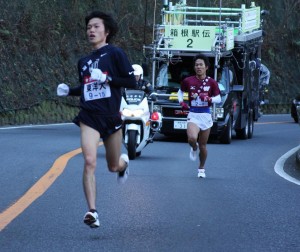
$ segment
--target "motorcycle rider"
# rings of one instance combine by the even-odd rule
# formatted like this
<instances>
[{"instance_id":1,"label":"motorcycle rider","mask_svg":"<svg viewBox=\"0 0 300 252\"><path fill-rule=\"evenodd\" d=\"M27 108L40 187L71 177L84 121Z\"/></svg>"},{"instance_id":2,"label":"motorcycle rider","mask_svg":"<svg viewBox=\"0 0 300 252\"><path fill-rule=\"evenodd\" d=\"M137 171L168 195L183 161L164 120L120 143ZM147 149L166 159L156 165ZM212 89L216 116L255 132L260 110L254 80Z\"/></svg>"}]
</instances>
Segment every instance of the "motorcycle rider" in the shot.
<instances>
[{"instance_id":1,"label":"motorcycle rider","mask_svg":"<svg viewBox=\"0 0 300 252\"><path fill-rule=\"evenodd\" d=\"M152 140L154 133L151 127L151 123L149 124L151 116L150 108L149 103L150 97L149 97L153 89L151 84L143 78L143 68L137 64L132 65L133 70L133 74L135 77L135 85L136 86L124 89L123 98L120 109L124 123L123 127L124 131L123 136L125 145L128 151L129 159L135 159L135 157L140 155L142 150L148 143L152 142ZM136 137L130 137L129 132L136 132ZM122 112L130 110L133 113L128 117L128 112L124 113ZM142 114L137 115L135 111L139 111L143 110ZM159 124L158 119L154 120ZM153 95L152 93L151 99L153 99ZM139 141L137 138L139 135Z\"/></svg>"},{"instance_id":2,"label":"motorcycle rider","mask_svg":"<svg viewBox=\"0 0 300 252\"><path fill-rule=\"evenodd\" d=\"M141 90L145 92L148 96L153 90L153 88L151 84L151 83L145 80L144 81L143 74L143 68L138 64L133 64L132 67L134 69L134 73L136 80L136 85L135 89Z\"/></svg>"}]
</instances>

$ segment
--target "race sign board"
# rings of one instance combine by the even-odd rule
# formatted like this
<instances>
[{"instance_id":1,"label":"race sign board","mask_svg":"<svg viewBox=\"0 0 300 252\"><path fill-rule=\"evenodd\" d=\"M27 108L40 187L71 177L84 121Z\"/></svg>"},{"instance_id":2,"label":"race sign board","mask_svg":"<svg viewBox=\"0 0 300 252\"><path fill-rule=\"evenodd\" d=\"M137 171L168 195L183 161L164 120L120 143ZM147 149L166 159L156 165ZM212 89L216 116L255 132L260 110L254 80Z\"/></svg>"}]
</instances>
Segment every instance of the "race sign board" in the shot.
<instances>
[{"instance_id":1,"label":"race sign board","mask_svg":"<svg viewBox=\"0 0 300 252\"><path fill-rule=\"evenodd\" d=\"M226 33L226 50L230 50L234 48L234 28L227 28Z\"/></svg>"},{"instance_id":2,"label":"race sign board","mask_svg":"<svg viewBox=\"0 0 300 252\"><path fill-rule=\"evenodd\" d=\"M260 7L254 7L256 8L245 9L243 10L242 19L242 31L243 33L250 32L260 27Z\"/></svg>"},{"instance_id":3,"label":"race sign board","mask_svg":"<svg viewBox=\"0 0 300 252\"><path fill-rule=\"evenodd\" d=\"M214 44L216 34L216 27L212 26L195 26L173 25L165 25L165 48L168 48L178 50L188 50L211 51Z\"/></svg>"}]
</instances>

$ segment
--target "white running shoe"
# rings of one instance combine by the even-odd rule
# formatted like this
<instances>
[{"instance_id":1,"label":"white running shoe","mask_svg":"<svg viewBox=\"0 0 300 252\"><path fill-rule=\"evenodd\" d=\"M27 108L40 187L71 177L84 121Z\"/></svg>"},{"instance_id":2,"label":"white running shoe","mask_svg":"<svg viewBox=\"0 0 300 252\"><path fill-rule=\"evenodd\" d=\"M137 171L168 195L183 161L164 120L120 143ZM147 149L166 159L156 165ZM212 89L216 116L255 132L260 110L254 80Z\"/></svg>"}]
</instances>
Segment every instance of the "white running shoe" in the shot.
<instances>
[{"instance_id":1,"label":"white running shoe","mask_svg":"<svg viewBox=\"0 0 300 252\"><path fill-rule=\"evenodd\" d=\"M96 212L87 212L84 217L84 223L88 225L89 227L94 228L98 228L100 225L99 219L98 217L98 213Z\"/></svg>"},{"instance_id":2,"label":"white running shoe","mask_svg":"<svg viewBox=\"0 0 300 252\"><path fill-rule=\"evenodd\" d=\"M198 169L198 176L197 174L198 178L205 178L206 177L205 170L206 169Z\"/></svg>"},{"instance_id":3,"label":"white running shoe","mask_svg":"<svg viewBox=\"0 0 300 252\"><path fill-rule=\"evenodd\" d=\"M123 154L119 157L124 160L127 165L125 169L123 171L119 172L118 173L117 180L119 184L124 184L126 181L128 177L129 173L129 166L128 168L129 162L129 158L127 154Z\"/></svg>"},{"instance_id":4,"label":"white running shoe","mask_svg":"<svg viewBox=\"0 0 300 252\"><path fill-rule=\"evenodd\" d=\"M198 148L198 143L197 145L197 150L194 151L192 147L191 146L190 155L189 153L190 160L195 161L197 160Z\"/></svg>"}]
</instances>

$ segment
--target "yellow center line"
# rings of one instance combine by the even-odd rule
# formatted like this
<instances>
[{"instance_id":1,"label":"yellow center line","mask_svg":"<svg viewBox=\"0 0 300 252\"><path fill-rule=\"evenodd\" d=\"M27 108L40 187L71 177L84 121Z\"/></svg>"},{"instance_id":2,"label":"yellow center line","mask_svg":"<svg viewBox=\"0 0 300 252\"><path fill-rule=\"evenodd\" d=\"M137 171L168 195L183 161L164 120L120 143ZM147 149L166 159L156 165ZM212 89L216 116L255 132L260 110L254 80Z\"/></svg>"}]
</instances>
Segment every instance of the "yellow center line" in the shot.
<instances>
[{"instance_id":1,"label":"yellow center line","mask_svg":"<svg viewBox=\"0 0 300 252\"><path fill-rule=\"evenodd\" d=\"M39 197L46 191L63 172L69 160L76 155L82 152L82 148L78 148L63 155L58 158L54 163L47 173L42 176L25 194L9 207L7 209L0 213L0 232L11 222L19 215ZM103 144L102 141L99 145Z\"/></svg>"}]
</instances>

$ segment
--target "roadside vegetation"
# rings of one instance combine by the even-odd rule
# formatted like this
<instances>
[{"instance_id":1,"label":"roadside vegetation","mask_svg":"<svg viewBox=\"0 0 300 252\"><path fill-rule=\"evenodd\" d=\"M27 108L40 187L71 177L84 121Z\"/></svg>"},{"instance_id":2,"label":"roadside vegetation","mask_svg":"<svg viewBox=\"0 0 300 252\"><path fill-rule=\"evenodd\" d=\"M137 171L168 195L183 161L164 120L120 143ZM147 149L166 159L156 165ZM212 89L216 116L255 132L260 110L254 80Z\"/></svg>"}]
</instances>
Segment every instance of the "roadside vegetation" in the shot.
<instances>
[{"instance_id":1,"label":"roadside vegetation","mask_svg":"<svg viewBox=\"0 0 300 252\"><path fill-rule=\"evenodd\" d=\"M90 0L83 1L75 0L29 0L25 1L0 1L1 12L0 19L0 83L1 87L0 98L0 126L16 124L42 123L70 121L77 112L78 98L61 99L56 96L56 84L63 82L73 85L77 85L77 60L90 50L86 41L84 19L85 15L92 10L99 9L112 13L118 21L120 29L118 36L113 42L124 49L133 63L142 63L144 59L142 50L143 44L148 44L152 42L153 23L160 23L160 11L163 0L104 0L100 1ZM266 34L264 40L262 62L267 65L271 72L271 79L269 87L269 96L270 104L266 109L273 113L285 113L289 107L290 102L294 95L300 92L300 87L298 83L300 78L300 37L299 33L300 21L300 0L266 1L259 0L256 4L270 11L270 15L265 17L264 25ZM224 7L239 7L244 2L248 7L252 1L222 1ZM199 0L187 0L188 5L202 5L204 1ZM219 0L205 1L207 6L219 6Z\"/></svg>"}]
</instances>

